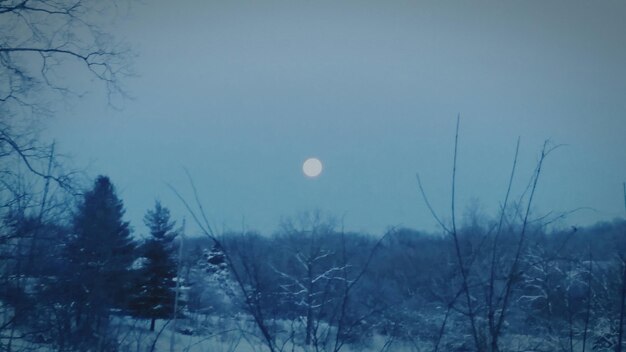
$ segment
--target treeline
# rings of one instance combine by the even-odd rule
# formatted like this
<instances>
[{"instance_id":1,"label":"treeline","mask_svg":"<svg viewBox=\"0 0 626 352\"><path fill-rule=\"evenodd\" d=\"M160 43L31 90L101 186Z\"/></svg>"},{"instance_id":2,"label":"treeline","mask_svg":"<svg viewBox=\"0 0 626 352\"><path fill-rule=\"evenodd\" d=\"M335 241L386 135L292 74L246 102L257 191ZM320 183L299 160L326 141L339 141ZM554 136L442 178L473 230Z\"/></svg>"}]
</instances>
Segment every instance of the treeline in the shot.
<instances>
[{"instance_id":1,"label":"treeline","mask_svg":"<svg viewBox=\"0 0 626 352\"><path fill-rule=\"evenodd\" d=\"M626 252L626 220L617 220L588 227L551 230L537 224L529 228L519 263L513 273L510 269L519 246L519 228L511 223L498 240L497 258L493 258L495 221L471 219L458 231L471 301L463 300L463 281L451 238L407 229L390 229L383 237L341 232L333 221L310 214L298 221L289 221L271 237L253 233L228 233L219 238L230 258L232 267L248 291L247 304L230 306L257 317L275 340L295 339L301 345L311 345L317 350L338 350L346 343L367 345L376 336L384 336L386 343L412 343L428 350L457 351L476 351L473 339L478 339L480 350L511 350L515 339L524 336L523 342L515 341L516 347L536 351L615 351L618 345L624 270L622 255ZM188 239L186 257L191 269L185 280L190 283L188 310L197 314L233 314L222 310L223 297L205 293L208 287L215 291L215 286L198 284L196 277L219 272L215 265L225 260L209 238ZM499 319L501 313L502 324L496 347L489 346L490 314ZM505 290L510 290L508 305L503 309L502 301ZM477 336L473 336L470 314L476 323ZM223 292L236 291L230 284L221 286ZM490 285L495 293L489 295Z\"/></svg>"},{"instance_id":2,"label":"treeline","mask_svg":"<svg viewBox=\"0 0 626 352\"><path fill-rule=\"evenodd\" d=\"M583 228L551 229L538 221L528 225L520 242L520 223L510 219L504 224L476 216L469 217L457 231L458 251L451 236L426 233L404 228L391 228L384 234L372 235L343 231L337 220L317 213L304 214L283 222L272 236L251 232L235 232L206 236L182 235L166 208L157 201L143 219L149 230L140 241L124 218L124 208L109 178L100 175L89 189L78 196L74 207L60 207L61 201L45 212L15 197L4 202L0 242L2 261L0 276L0 346L7 351L20 350L20 346L44 346L63 351L112 351L122 349L120 321L145 321L149 330L154 332L157 320L182 322L176 331L187 334L215 334L225 329L221 325L240 323L239 329L254 337L270 351L279 351L289 345L319 351L338 351L349 345L359 349L379 341L379 351L411 346L416 350L462 351L466 350L503 351L519 348L536 351L616 351L620 345L625 282L623 255L626 251L626 220L617 220Z\"/></svg>"},{"instance_id":3,"label":"treeline","mask_svg":"<svg viewBox=\"0 0 626 352\"><path fill-rule=\"evenodd\" d=\"M66 214L58 213L56 219L45 219L28 207L7 203L9 210L4 214L0 246L2 258L0 300L3 319L0 331L0 345L10 351L15 341L28 341L48 344L59 350L116 350L118 342L110 333L109 324L111 315L127 315L151 320L153 331L155 319L172 317L174 311L176 267L172 253L176 232L168 210L158 202L146 213L145 222L150 231L147 240L139 241L131 234L129 223L123 220L124 207L108 177L99 176L91 188L81 196L76 207Z\"/></svg>"}]
</instances>

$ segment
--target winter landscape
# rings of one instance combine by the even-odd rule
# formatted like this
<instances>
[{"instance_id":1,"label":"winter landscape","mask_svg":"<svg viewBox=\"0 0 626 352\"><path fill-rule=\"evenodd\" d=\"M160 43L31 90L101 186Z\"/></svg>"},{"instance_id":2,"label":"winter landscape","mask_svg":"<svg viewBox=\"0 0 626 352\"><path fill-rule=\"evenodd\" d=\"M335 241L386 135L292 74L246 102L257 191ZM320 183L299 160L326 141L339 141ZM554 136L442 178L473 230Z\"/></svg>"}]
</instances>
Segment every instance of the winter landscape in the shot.
<instances>
[{"instance_id":1,"label":"winter landscape","mask_svg":"<svg viewBox=\"0 0 626 352\"><path fill-rule=\"evenodd\" d=\"M0 0L0 351L260 351L338 351L626 352L626 283L626 4L622 2L404 1L264 1Z\"/></svg>"}]
</instances>

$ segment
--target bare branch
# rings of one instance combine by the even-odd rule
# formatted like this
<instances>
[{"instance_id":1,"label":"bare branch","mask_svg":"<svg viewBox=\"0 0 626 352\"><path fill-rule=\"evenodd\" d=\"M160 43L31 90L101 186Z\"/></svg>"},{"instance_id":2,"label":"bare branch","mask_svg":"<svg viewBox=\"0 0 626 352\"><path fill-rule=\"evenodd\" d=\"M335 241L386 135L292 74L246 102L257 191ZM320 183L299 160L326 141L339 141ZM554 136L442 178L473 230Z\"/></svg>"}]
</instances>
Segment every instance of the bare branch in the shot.
<instances>
[{"instance_id":1,"label":"bare branch","mask_svg":"<svg viewBox=\"0 0 626 352\"><path fill-rule=\"evenodd\" d=\"M457 232L456 226L455 205L456 178L457 161L458 151L458 138L459 134L460 114L458 114L456 124L454 144L453 165L452 175L451 190L451 211L452 233L455 237Z\"/></svg>"},{"instance_id":2,"label":"bare branch","mask_svg":"<svg viewBox=\"0 0 626 352\"><path fill-rule=\"evenodd\" d=\"M421 178L420 180L419 172L416 176L417 181L421 196L430 212L433 217L439 225L446 233L450 234L451 232L440 219L437 215L430 203L422 185Z\"/></svg>"},{"instance_id":3,"label":"bare branch","mask_svg":"<svg viewBox=\"0 0 626 352\"><path fill-rule=\"evenodd\" d=\"M491 342L493 351L497 351L497 337L495 334L495 323L494 319L495 313L493 298L495 287L495 280L496 264L498 241L501 234L510 195L518 159L520 142L520 138L518 137L515 150L511 172L504 200L501 209L496 233L493 240L491 264L488 291L488 303L487 301L488 309L488 322L492 340Z\"/></svg>"},{"instance_id":4,"label":"bare branch","mask_svg":"<svg viewBox=\"0 0 626 352\"><path fill-rule=\"evenodd\" d=\"M519 264L524 242L526 238L527 227L532 204L537 187L543 164L547 155L558 147L558 146L548 148L549 140L546 140L543 145L540 157L536 167L531 187L529 199L527 203L526 209L518 242L514 259L509 272L502 297L502 305L499 316L496 323L494 332L495 336L499 335L502 328L510 299L513 285L518 276Z\"/></svg>"},{"instance_id":5,"label":"bare branch","mask_svg":"<svg viewBox=\"0 0 626 352\"><path fill-rule=\"evenodd\" d=\"M19 157L26 166L30 172L34 174L47 180L51 179L57 183L61 187L67 189L71 189L71 186L69 180L66 176L59 177L44 173L34 168L30 161L30 157L4 129L0 129L0 141L3 141L7 143Z\"/></svg>"}]
</instances>

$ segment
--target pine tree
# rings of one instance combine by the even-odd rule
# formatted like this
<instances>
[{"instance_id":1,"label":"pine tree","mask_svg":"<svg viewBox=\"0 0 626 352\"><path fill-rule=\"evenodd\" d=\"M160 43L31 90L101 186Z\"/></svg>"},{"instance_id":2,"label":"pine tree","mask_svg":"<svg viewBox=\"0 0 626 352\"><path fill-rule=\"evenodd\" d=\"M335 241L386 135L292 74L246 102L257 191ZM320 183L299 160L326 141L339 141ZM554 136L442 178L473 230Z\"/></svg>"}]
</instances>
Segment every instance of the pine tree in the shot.
<instances>
[{"instance_id":1,"label":"pine tree","mask_svg":"<svg viewBox=\"0 0 626 352\"><path fill-rule=\"evenodd\" d=\"M172 243L177 234L173 229L176 223L170 220L170 212L157 201L153 210L149 210L143 219L150 232L150 238L142 245L142 256L144 260L138 278L136 292L131 305L131 309L136 316L152 320L150 330L154 331L156 319L170 317L174 309L175 289L175 283L174 279L177 275L176 264L173 258L173 248Z\"/></svg>"},{"instance_id":2,"label":"pine tree","mask_svg":"<svg viewBox=\"0 0 626 352\"><path fill-rule=\"evenodd\" d=\"M69 241L66 254L68 261L69 277L65 278L65 283L74 306L74 319L80 335L89 336L106 326L112 308L124 309L127 305L128 286L132 273L131 265L135 257L135 244L131 236L128 222L123 221L124 209L122 201L118 198L114 187L107 176L99 176L95 181L93 188L86 192L73 218L73 233Z\"/></svg>"}]
</instances>

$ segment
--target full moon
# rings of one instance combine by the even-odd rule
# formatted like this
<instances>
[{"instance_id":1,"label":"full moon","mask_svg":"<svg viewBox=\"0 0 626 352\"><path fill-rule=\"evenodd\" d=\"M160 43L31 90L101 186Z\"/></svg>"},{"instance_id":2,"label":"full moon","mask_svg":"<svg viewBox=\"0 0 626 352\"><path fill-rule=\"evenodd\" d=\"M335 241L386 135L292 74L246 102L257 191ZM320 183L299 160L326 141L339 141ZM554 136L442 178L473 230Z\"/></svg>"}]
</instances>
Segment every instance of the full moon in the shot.
<instances>
[{"instance_id":1,"label":"full moon","mask_svg":"<svg viewBox=\"0 0 626 352\"><path fill-rule=\"evenodd\" d=\"M321 173L323 168L322 164L320 160L316 158L308 158L303 164L302 169L304 174L308 177L314 178L315 177L319 176Z\"/></svg>"}]
</instances>

